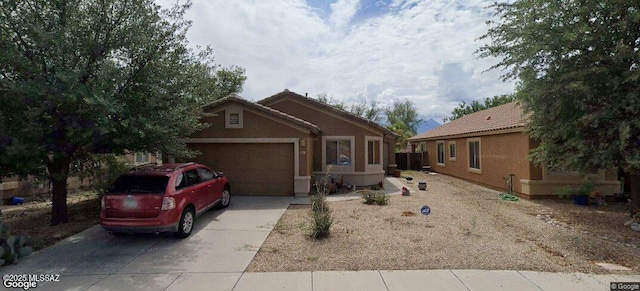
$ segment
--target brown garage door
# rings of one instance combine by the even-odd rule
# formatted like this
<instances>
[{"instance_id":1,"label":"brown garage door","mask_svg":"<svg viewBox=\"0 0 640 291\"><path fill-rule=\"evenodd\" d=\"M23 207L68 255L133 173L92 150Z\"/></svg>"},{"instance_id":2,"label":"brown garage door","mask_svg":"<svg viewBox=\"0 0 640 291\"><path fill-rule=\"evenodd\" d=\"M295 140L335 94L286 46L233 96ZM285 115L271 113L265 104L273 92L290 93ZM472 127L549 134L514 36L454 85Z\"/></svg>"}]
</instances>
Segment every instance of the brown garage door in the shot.
<instances>
[{"instance_id":1,"label":"brown garage door","mask_svg":"<svg viewBox=\"0 0 640 291\"><path fill-rule=\"evenodd\" d=\"M217 171L223 171L230 181L232 193L236 195L294 195L294 163L293 144L189 144L190 147L203 153L193 160L208 166Z\"/></svg>"}]
</instances>

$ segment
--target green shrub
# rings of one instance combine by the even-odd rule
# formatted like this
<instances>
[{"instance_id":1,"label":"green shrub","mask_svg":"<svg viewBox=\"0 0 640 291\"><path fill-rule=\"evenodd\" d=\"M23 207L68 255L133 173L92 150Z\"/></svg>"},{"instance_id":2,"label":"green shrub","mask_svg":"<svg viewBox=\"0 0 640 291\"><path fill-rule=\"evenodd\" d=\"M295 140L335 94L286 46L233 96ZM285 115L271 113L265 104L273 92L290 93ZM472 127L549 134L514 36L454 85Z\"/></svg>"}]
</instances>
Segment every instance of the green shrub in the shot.
<instances>
[{"instance_id":1,"label":"green shrub","mask_svg":"<svg viewBox=\"0 0 640 291\"><path fill-rule=\"evenodd\" d=\"M311 195L310 197L311 203L311 207L313 212L324 212L329 210L329 208L325 198L326 198L326 196L321 194L317 194L315 195Z\"/></svg>"},{"instance_id":2,"label":"green shrub","mask_svg":"<svg viewBox=\"0 0 640 291\"><path fill-rule=\"evenodd\" d=\"M312 211L312 217L309 236L314 239L322 239L328 237L330 234L330 229L333 223L333 218L331 213L327 207L324 211Z\"/></svg>"},{"instance_id":3,"label":"green shrub","mask_svg":"<svg viewBox=\"0 0 640 291\"><path fill-rule=\"evenodd\" d=\"M379 191L368 190L364 190L361 194L364 199L365 199L364 203L370 205L376 204L379 205L387 205L388 203L389 198L386 194L386 193Z\"/></svg>"},{"instance_id":4,"label":"green shrub","mask_svg":"<svg viewBox=\"0 0 640 291\"><path fill-rule=\"evenodd\" d=\"M18 263L18 259L31 254L33 250L31 246L32 242L31 238L26 236L20 236L10 235L9 228L0 219L0 265L14 264Z\"/></svg>"},{"instance_id":5,"label":"green shrub","mask_svg":"<svg viewBox=\"0 0 640 291\"><path fill-rule=\"evenodd\" d=\"M388 203L389 197L383 192L377 192L374 196L375 203L382 206L383 205L387 205Z\"/></svg>"},{"instance_id":6,"label":"green shrub","mask_svg":"<svg viewBox=\"0 0 640 291\"><path fill-rule=\"evenodd\" d=\"M74 167L74 172L77 172L77 176L84 180L89 180L90 186L83 187L83 190L95 191L100 194L106 193L108 189L113 181L119 176L127 172L131 169L131 166L127 164L125 159L121 156L113 154L94 154L79 162Z\"/></svg>"},{"instance_id":7,"label":"green shrub","mask_svg":"<svg viewBox=\"0 0 640 291\"><path fill-rule=\"evenodd\" d=\"M556 194L562 197L584 196L589 196L592 192L595 187L593 182L588 182L583 184L579 187L578 188L570 186L563 187L557 190L556 189Z\"/></svg>"},{"instance_id":8,"label":"green shrub","mask_svg":"<svg viewBox=\"0 0 640 291\"><path fill-rule=\"evenodd\" d=\"M367 190L365 190L361 192L362 197L365 199L364 203L370 205L375 204L375 191Z\"/></svg>"}]
</instances>

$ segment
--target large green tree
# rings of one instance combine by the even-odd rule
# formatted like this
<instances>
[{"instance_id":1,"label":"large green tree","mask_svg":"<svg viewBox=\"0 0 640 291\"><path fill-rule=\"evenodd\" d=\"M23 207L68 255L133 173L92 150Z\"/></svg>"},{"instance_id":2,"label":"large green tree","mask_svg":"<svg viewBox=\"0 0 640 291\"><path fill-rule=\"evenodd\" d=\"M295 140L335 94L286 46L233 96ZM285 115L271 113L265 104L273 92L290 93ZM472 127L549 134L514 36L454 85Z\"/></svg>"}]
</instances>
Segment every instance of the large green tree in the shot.
<instances>
[{"instance_id":1,"label":"large green tree","mask_svg":"<svg viewBox=\"0 0 640 291\"><path fill-rule=\"evenodd\" d=\"M495 21L490 22L491 27L481 39L489 42L478 50L481 57L496 57L500 60L493 68L504 69L504 80L515 79L519 80L518 96L527 112L531 113L529 128L531 136L541 141L541 146L532 151L532 156L537 163L544 166L559 166L577 169L587 173L600 169L620 167L631 174L631 214L640 212L640 2L619 0L584 1L570 0L557 1L545 0L518 0L511 3L498 3L492 6L496 13Z\"/></svg>"},{"instance_id":2,"label":"large green tree","mask_svg":"<svg viewBox=\"0 0 640 291\"><path fill-rule=\"evenodd\" d=\"M484 98L484 103L480 103L479 101L475 100L468 104L463 101L451 112L451 116L443 118L444 122L452 121L466 115L483 110L515 101L515 94L509 95L500 95L489 98Z\"/></svg>"},{"instance_id":3,"label":"large green tree","mask_svg":"<svg viewBox=\"0 0 640 291\"><path fill-rule=\"evenodd\" d=\"M244 70L236 67L222 69L214 64L209 48L196 52L189 50L185 35L190 23L182 18L190 3L163 9L151 0L2 0L0 4L0 94L2 102L0 109L0 176L38 174L45 174L52 184L52 210L51 225L68 222L66 184L71 164L95 153L121 153L125 150L189 154L183 138L207 125L199 123L203 115L202 106L223 95L240 90L244 79Z\"/></svg>"},{"instance_id":4,"label":"large green tree","mask_svg":"<svg viewBox=\"0 0 640 291\"><path fill-rule=\"evenodd\" d=\"M382 118L382 114L383 108L379 106L378 102L374 100L370 100L369 104L365 103L360 103L352 104L348 111L354 114L377 123L381 122Z\"/></svg>"},{"instance_id":5,"label":"large green tree","mask_svg":"<svg viewBox=\"0 0 640 291\"><path fill-rule=\"evenodd\" d=\"M419 118L417 109L412 101L408 100L402 101L395 101L392 105L385 108L385 113L387 120L387 128L395 132L399 136L396 140L396 152L407 148L408 139L416 134L418 126L423 121Z\"/></svg>"}]
</instances>

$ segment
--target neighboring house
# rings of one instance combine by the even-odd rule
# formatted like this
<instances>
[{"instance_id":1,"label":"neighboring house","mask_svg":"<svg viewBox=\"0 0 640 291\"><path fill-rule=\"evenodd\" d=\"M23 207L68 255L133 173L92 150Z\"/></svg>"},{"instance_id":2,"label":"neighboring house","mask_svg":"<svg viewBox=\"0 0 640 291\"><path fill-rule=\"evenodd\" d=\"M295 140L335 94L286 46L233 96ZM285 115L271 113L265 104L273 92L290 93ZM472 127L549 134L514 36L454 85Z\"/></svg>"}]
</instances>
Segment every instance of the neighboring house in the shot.
<instances>
[{"instance_id":1,"label":"neighboring house","mask_svg":"<svg viewBox=\"0 0 640 291\"><path fill-rule=\"evenodd\" d=\"M284 91L258 102L250 102L235 94L220 100L205 108L206 112L214 115L203 119L211 126L195 134L187 141L190 148L202 152L193 160L208 166L217 171L222 171L229 177L233 193L243 195L308 195L312 189L312 176L320 176L329 170L333 179L354 185L373 185L383 180L387 165L396 163L393 153L396 134L376 123L285 89Z\"/></svg>"},{"instance_id":2,"label":"neighboring house","mask_svg":"<svg viewBox=\"0 0 640 291\"><path fill-rule=\"evenodd\" d=\"M129 152L125 154L125 158L127 163L135 166L151 163L154 164L162 164L162 158L160 154L154 154L146 152Z\"/></svg>"},{"instance_id":3,"label":"neighboring house","mask_svg":"<svg viewBox=\"0 0 640 291\"><path fill-rule=\"evenodd\" d=\"M0 179L0 200L2 204L11 204L12 197L22 197L28 200L32 200L37 197L48 194L50 190L50 183L46 180L37 179L31 176L25 179L20 179L16 176ZM80 184L77 179L69 179L69 191L72 193Z\"/></svg>"},{"instance_id":4,"label":"neighboring house","mask_svg":"<svg viewBox=\"0 0 640 291\"><path fill-rule=\"evenodd\" d=\"M426 154L432 171L460 178L497 189L505 189L505 179L512 173L513 190L518 194L527 198L539 198L555 194L557 189L567 186L576 186L585 182L584 178L576 173L537 167L527 158L531 150L540 144L531 138L525 130L527 119L517 102L513 102L467 115L427 132L410 138L409 142L415 148L426 149ZM607 195L619 191L619 184L615 171L601 171L593 177L597 191Z\"/></svg>"},{"instance_id":5,"label":"neighboring house","mask_svg":"<svg viewBox=\"0 0 640 291\"><path fill-rule=\"evenodd\" d=\"M0 203L9 204L13 197L24 197L27 201L32 200L38 197L45 197L50 195L51 186L48 180L31 176L24 179L20 179L16 176L0 179ZM132 152L124 155L124 158L127 163L134 166L150 163L162 163L161 156L148 153L136 152ZM77 177L71 176L67 181L67 189L68 193L74 193L82 187L80 186L89 186L89 181L85 179L84 181Z\"/></svg>"}]
</instances>

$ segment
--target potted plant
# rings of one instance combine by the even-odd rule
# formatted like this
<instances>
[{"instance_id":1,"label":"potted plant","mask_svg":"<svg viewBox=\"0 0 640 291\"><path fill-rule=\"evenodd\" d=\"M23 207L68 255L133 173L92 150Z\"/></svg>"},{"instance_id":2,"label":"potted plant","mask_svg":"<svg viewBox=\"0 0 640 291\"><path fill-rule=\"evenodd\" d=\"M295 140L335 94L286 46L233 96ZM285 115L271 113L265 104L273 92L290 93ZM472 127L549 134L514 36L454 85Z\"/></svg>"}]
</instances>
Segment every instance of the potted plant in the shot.
<instances>
[{"instance_id":1,"label":"potted plant","mask_svg":"<svg viewBox=\"0 0 640 291\"><path fill-rule=\"evenodd\" d=\"M633 219L631 225L631 229L635 231L640 231L640 211L633 216Z\"/></svg>"},{"instance_id":2,"label":"potted plant","mask_svg":"<svg viewBox=\"0 0 640 291\"><path fill-rule=\"evenodd\" d=\"M573 198L575 204L585 206L589 204L589 198L594 189L594 184L590 181L577 188L568 186L558 189L556 193L561 197L564 197L568 196Z\"/></svg>"},{"instance_id":3,"label":"potted plant","mask_svg":"<svg viewBox=\"0 0 640 291\"><path fill-rule=\"evenodd\" d=\"M342 188L344 184L342 176L338 176L336 181L335 182L335 183L337 187L338 188Z\"/></svg>"},{"instance_id":4,"label":"potted plant","mask_svg":"<svg viewBox=\"0 0 640 291\"><path fill-rule=\"evenodd\" d=\"M421 190L426 190L427 186L427 182L419 182L418 184L418 188Z\"/></svg>"}]
</instances>

